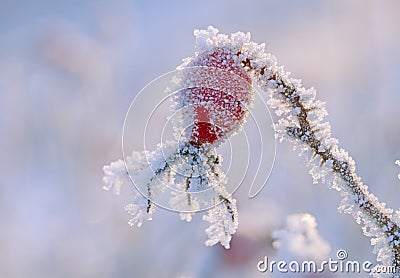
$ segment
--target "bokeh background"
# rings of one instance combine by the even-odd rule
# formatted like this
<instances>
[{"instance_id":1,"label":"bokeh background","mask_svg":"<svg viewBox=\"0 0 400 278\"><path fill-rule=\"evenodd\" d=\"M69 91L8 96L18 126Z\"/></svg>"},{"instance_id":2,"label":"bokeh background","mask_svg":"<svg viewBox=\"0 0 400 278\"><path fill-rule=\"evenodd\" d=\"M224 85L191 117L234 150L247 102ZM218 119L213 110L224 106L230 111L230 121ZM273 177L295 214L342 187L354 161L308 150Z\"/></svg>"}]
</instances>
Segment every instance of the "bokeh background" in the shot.
<instances>
[{"instance_id":1,"label":"bokeh background","mask_svg":"<svg viewBox=\"0 0 400 278\"><path fill-rule=\"evenodd\" d=\"M326 101L333 133L356 160L358 172L374 194L393 208L400 208L400 182L396 177L400 169L393 164L400 156L399 90L400 70L400 2L394 0L370 1L359 0L349 1L173 1L47 1L0 0L0 277L269 277L268 273L259 274L255 264L265 256L279 257L279 251L272 248L271 232L284 227L286 217L291 213L308 212L316 216L320 234L331 246L330 257L335 258L337 249L345 249L353 260L375 260L368 238L364 237L351 216L339 214L336 209L340 201L339 194L323 185L313 185L307 169L289 143L278 144L276 163L267 186L257 198L249 201L245 185L236 192L240 216L240 225L230 250L204 246L206 224L199 215L189 224L181 222L175 213L158 210L152 222L146 223L139 229L129 227L123 207L129 200L131 189L123 188L121 197L102 190L102 166L122 156L121 136L124 117L133 98L151 80L179 65L182 58L192 55L194 50L193 30L213 25L225 33L249 31L256 42L266 42L268 50L277 56L278 61L308 86L316 86L320 99Z\"/></svg>"}]
</instances>

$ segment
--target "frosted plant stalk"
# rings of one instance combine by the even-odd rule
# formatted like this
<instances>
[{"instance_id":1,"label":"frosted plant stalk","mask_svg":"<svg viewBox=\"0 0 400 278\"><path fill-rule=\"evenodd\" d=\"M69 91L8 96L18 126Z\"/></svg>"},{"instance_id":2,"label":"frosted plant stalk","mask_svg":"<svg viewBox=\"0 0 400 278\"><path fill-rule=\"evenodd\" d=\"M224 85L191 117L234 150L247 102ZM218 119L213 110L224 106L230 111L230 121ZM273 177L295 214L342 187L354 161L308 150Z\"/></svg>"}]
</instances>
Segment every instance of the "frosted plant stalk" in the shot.
<instances>
[{"instance_id":1,"label":"frosted plant stalk","mask_svg":"<svg viewBox=\"0 0 400 278\"><path fill-rule=\"evenodd\" d=\"M316 99L316 92L314 88L307 89L303 87L300 80L292 78L283 66L279 66L275 57L265 51L265 45L252 42L249 33L245 34L240 32L229 35L219 34L218 30L210 26L205 30L195 30L196 44L196 51L194 57L187 58L179 68L195 66L210 66L219 67L223 65L242 78L256 82L263 91L269 95L268 105L274 109L278 119L274 125L276 136L280 141L285 140L291 141L307 161L314 182L326 182L334 189L340 192L342 201L339 207L340 212L352 214L358 224L362 224L362 229L365 235L371 237L371 244L375 246L374 251L377 255L377 260L384 265L393 265L400 268L400 210L394 212L383 203L379 202L376 196L369 192L367 187L356 173L355 163L346 151L338 147L338 140L331 136L330 125L324 118L327 114L324 103ZM209 238L207 244L211 245L219 241L225 246L229 246L230 236L235 232L237 225L237 215L235 203L231 196L223 193L219 197L220 204L229 204L223 210L218 206L209 211L208 216L204 216L205 220L211 223L211 227L207 231ZM210 122L206 125L197 124L187 137L191 149L195 152L197 148L218 142L222 138L219 131L211 127ZM240 103L251 104L251 95L244 95L239 93L239 99L232 99L232 95L226 96L230 104L231 113L235 116L233 121L229 123L224 131L229 134L237 132L244 123L244 112L233 105ZM192 90L177 99L177 105L185 106L187 100L192 104L202 103L204 96L201 91ZM216 188L222 192L226 183L226 179L214 174L219 172L218 163L208 165L213 169L213 173L205 171L202 176L212 180L209 175L218 179ZM191 115L195 122L202 115L204 110L201 104L199 109L185 109L186 119ZM105 168L105 182L117 185L122 183L116 181L112 182L110 180L119 176L109 168ZM208 93L208 101L218 95L214 93ZM227 224L226 212L230 215L232 220ZM212 113L206 109L207 114L212 117ZM237 124L238 130L231 127Z\"/></svg>"},{"instance_id":2,"label":"frosted plant stalk","mask_svg":"<svg viewBox=\"0 0 400 278\"><path fill-rule=\"evenodd\" d=\"M249 33L245 34L240 32L229 36L219 34L217 29L210 27L206 30L196 31L198 46L207 51L221 47L229 50L236 62L241 64L258 84L264 92L269 94L268 105L273 108L279 118L274 127L278 139L291 141L300 150L300 154L307 159L314 182L328 181L331 187L339 191L343 199L339 208L340 212L352 214L358 224L364 223L362 229L365 235L371 237L371 244L375 246L374 251L377 255L377 260L384 265L393 265L400 268L400 209L394 213L392 209L385 207L385 203L379 202L376 196L369 192L367 186L362 183L355 170L355 163L345 150L338 147L338 140L332 137L330 131L330 124L323 119L327 114L324 103L316 99L316 92L314 88L307 89L302 86L301 81L290 77L289 73L285 71L283 66L278 66L276 58L272 55L264 51L265 45L251 42Z\"/></svg>"}]
</instances>

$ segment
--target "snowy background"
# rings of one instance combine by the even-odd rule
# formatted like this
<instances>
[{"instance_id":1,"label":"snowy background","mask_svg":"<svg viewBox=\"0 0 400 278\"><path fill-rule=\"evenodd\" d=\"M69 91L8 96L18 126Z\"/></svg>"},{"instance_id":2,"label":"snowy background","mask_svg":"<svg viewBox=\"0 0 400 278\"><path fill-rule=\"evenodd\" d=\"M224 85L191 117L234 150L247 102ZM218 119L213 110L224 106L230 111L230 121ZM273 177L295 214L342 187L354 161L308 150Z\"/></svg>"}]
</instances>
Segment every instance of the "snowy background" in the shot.
<instances>
[{"instance_id":1,"label":"snowy background","mask_svg":"<svg viewBox=\"0 0 400 278\"><path fill-rule=\"evenodd\" d=\"M358 172L374 194L393 208L400 208L400 182L396 179L399 169L393 162L400 157L399 89L400 65L400 1L254 1L246 5L241 1L155 2L131 1L14 1L2 0L0 7L0 277L268 277L266 273L258 274L256 264L266 255L277 259L285 255L272 248L271 232L284 228L289 214L305 212L315 215L320 236L330 244L330 257L335 259L337 250L346 249L351 260L376 260L369 242L351 216L339 214L336 209L340 201L339 194L323 185L314 185L303 163L288 143L278 144L276 164L267 186L256 199L247 199L248 186L242 186L236 195L240 217L239 230L233 238L231 250L204 246L206 224L199 215L189 224L181 222L176 214L158 209L152 222L146 223L139 229L129 227L123 207L129 200L130 188L125 188L119 197L102 190L102 166L121 157L121 134L124 117L133 98L149 81L179 65L183 57L192 56L194 49L193 30L213 25L223 33L249 31L256 42L266 42L267 48L296 77L301 78L306 87L315 86L321 99L326 101L333 133L356 160Z\"/></svg>"}]
</instances>

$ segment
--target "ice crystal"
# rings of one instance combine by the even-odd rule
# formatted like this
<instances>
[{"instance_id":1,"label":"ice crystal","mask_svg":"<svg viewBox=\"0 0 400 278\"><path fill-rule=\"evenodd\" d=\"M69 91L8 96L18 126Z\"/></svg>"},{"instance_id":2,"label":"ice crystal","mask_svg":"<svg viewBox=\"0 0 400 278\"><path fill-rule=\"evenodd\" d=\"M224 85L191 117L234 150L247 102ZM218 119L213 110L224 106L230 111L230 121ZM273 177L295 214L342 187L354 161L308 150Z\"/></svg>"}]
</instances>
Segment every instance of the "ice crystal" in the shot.
<instances>
[{"instance_id":1,"label":"ice crystal","mask_svg":"<svg viewBox=\"0 0 400 278\"><path fill-rule=\"evenodd\" d=\"M125 167L124 161L122 160L118 160L114 162L113 162L109 165L104 166L103 169L105 176L103 177L103 181L105 184L102 189L109 191L112 187L113 188L114 194L119 195L121 190L122 185L123 186L129 186L130 183L129 176Z\"/></svg>"},{"instance_id":2,"label":"ice crystal","mask_svg":"<svg viewBox=\"0 0 400 278\"><path fill-rule=\"evenodd\" d=\"M182 65L177 68L182 70L182 75L177 77L177 82L180 87L188 88L175 95L176 104L173 109L182 111L182 121L181 126L185 127L190 126L185 135L188 141L193 145L199 146L209 142L215 146L222 142L232 135L239 131L245 122L248 115L248 110L252 105L254 97L251 80L249 76L240 64L235 61L230 49L216 40L217 45L215 47L203 48L208 43L210 47L213 43L208 40L200 37L206 33L194 31L198 42L208 42L205 44L197 45L194 57L185 58Z\"/></svg>"},{"instance_id":3,"label":"ice crystal","mask_svg":"<svg viewBox=\"0 0 400 278\"><path fill-rule=\"evenodd\" d=\"M148 201L147 199L140 195L141 194L136 193L134 197L134 201L125 206L125 210L133 217L128 222L130 226L135 226L140 227L145 220L149 221L152 220L152 214L154 210L154 206L149 206Z\"/></svg>"},{"instance_id":4,"label":"ice crystal","mask_svg":"<svg viewBox=\"0 0 400 278\"><path fill-rule=\"evenodd\" d=\"M232 235L236 232L238 225L238 215L236 206L236 202L234 199L228 198L223 197L223 202L209 210L208 209L208 214L203 216L203 219L211 224L206 230L206 233L209 239L204 243L208 246L214 245L219 242L226 248L230 248L230 243Z\"/></svg>"},{"instance_id":5,"label":"ice crystal","mask_svg":"<svg viewBox=\"0 0 400 278\"><path fill-rule=\"evenodd\" d=\"M131 171L133 173L137 172L144 168L147 164L145 158L144 153L133 151L131 155L126 158L125 162L122 160L118 160L113 162L109 165L104 166L103 169L105 176L103 177L103 181L105 184L103 187L104 190L109 190L113 187L114 194L119 195L122 187L129 187L131 184L129 177L128 171Z\"/></svg>"}]
</instances>

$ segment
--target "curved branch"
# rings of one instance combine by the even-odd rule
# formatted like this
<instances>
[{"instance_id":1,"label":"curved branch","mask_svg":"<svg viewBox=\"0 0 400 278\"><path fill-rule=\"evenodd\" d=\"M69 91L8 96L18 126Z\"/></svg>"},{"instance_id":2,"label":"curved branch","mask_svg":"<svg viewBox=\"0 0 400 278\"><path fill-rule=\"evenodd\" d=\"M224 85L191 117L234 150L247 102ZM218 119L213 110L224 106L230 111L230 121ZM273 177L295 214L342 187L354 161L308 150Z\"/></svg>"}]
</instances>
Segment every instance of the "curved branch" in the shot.
<instances>
[{"instance_id":1,"label":"curved branch","mask_svg":"<svg viewBox=\"0 0 400 278\"><path fill-rule=\"evenodd\" d=\"M384 263L389 263L400 269L400 228L393 218L392 214L393 210L385 208L385 204L379 203L378 199L368 191L368 187L362 183L355 171L355 163L345 150L338 148L336 139L330 137L330 126L328 122L322 123L322 119L327 114L323 103L315 99L315 91L311 89L307 90L301 85L300 81L290 78L283 68L276 65L276 60L273 56L268 54L252 56L250 42L250 49L241 49L236 55L243 67L252 73L262 89L270 92L269 104L274 108L277 115L281 117L275 127L279 138L293 141L311 153L310 164L320 168L323 174L314 176L316 180L323 178L328 172L333 175L335 179L333 187L342 192L342 196L345 197L343 211L354 215L359 224L362 220L365 226L363 230L365 235L376 238L370 241L374 244L382 240L382 233L385 239L384 245L388 250L374 249L378 254L378 260ZM339 178L342 185L337 184ZM392 253L389 257L387 253Z\"/></svg>"}]
</instances>

